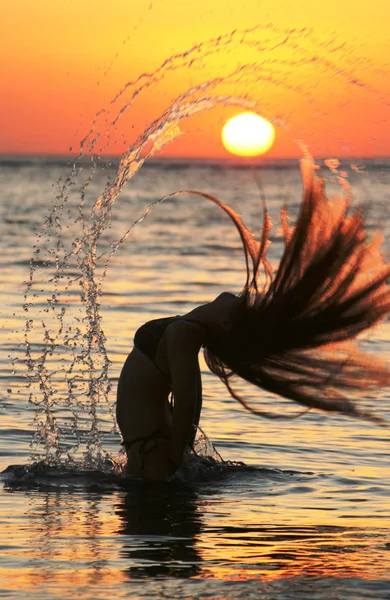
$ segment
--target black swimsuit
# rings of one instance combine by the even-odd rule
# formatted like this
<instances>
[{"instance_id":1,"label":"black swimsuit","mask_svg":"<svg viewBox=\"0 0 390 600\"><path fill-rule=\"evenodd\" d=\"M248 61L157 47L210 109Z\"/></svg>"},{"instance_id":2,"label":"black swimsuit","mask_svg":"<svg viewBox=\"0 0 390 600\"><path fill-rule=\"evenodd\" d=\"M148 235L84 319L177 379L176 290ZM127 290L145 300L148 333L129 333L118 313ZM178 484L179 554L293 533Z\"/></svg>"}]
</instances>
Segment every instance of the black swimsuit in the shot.
<instances>
[{"instance_id":1,"label":"black swimsuit","mask_svg":"<svg viewBox=\"0 0 390 600\"><path fill-rule=\"evenodd\" d=\"M134 346L155 364L159 371L167 378L167 375L161 371L161 370L155 362L158 346L163 334L168 326L176 320L180 318L180 316L161 318L152 320L142 325L136 332L134 338ZM144 451L144 444L149 441L155 439L171 439L161 434L160 429L149 436L144 437L122 442L122 444L125 448L127 453L132 445L139 442L142 442L140 450Z\"/></svg>"},{"instance_id":2,"label":"black swimsuit","mask_svg":"<svg viewBox=\"0 0 390 600\"><path fill-rule=\"evenodd\" d=\"M149 321L140 327L136 332L134 338L134 346L152 361L156 366L155 359L160 341L167 327L175 321L181 318L180 316L161 318Z\"/></svg>"},{"instance_id":3,"label":"black swimsuit","mask_svg":"<svg viewBox=\"0 0 390 600\"><path fill-rule=\"evenodd\" d=\"M152 361L165 378L170 378L167 374L163 373L156 363L155 359L160 341L166 329L169 325L182 317L177 315L177 316L155 319L145 323L136 332L134 338L134 347L138 349L143 354ZM142 442L140 446L140 451L145 452L145 443L157 439L171 439L163 435L161 429L150 435L129 441L123 441L122 444L128 453L132 445L136 443ZM196 428L189 441L189 446L192 447L195 438ZM196 419L196 426L198 422L201 408L201 401ZM171 396L171 410L172 408L172 394ZM201 382L198 384L201 386Z\"/></svg>"}]
</instances>

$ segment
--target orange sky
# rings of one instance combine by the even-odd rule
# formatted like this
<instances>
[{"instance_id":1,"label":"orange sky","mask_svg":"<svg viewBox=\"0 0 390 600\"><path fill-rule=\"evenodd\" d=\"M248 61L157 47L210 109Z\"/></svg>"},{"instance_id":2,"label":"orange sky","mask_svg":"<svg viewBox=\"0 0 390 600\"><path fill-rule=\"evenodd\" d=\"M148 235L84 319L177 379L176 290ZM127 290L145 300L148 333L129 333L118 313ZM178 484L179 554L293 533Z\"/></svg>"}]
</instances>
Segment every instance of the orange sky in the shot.
<instances>
[{"instance_id":1,"label":"orange sky","mask_svg":"<svg viewBox=\"0 0 390 600\"><path fill-rule=\"evenodd\" d=\"M241 0L200 0L188 2L181 0L75 0L3 0L0 45L2 60L0 107L0 153L67 154L71 146L77 155L80 141L91 129L94 116L100 109L110 107L108 122L130 97L131 87L114 106L109 103L124 85L146 71L151 73L173 54L180 54L203 41L203 46L191 56L196 60L177 59L161 80L147 87L109 133L109 142L106 136L105 115L99 119L95 131L102 134L101 150L110 153L122 152L140 132L169 107L173 100L192 87L220 76L221 82L204 92L213 96L233 96L254 102L259 113L277 123L285 122L288 131L277 125L275 145L267 155L272 157L297 155L296 139L302 139L317 155L360 156L390 155L390 122L389 115L390 79L386 62L390 54L388 29L390 6L386 0L373 0L369 3L334 0L321 4L306 0ZM221 128L226 119L241 110L220 102L216 108L181 121L180 127L184 135L165 150L166 155L228 157L220 141ZM207 44L207 40L255 26L259 28L250 35L235 34L230 43ZM229 79L228 74L244 66L244 72ZM298 31L289 35L285 32L294 28ZM275 27L260 28L271 23Z\"/></svg>"}]
</instances>

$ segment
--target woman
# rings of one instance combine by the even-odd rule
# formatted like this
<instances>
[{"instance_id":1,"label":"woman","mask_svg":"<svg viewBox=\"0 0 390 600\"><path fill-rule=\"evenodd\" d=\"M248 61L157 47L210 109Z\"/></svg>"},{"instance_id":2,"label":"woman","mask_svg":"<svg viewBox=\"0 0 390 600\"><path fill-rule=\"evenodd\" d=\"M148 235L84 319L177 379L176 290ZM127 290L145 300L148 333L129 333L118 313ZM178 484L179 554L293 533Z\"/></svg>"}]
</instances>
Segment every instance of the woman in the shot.
<instances>
[{"instance_id":1,"label":"woman","mask_svg":"<svg viewBox=\"0 0 390 600\"><path fill-rule=\"evenodd\" d=\"M127 359L119 379L117 409L117 418L128 457L128 470L131 474L162 481L181 465L185 449L193 441L201 410L202 396L198 357L201 346L205 346L205 360L211 371L222 379L231 395L255 415L271 418L284 418L272 413L255 410L233 390L231 380L237 376L263 389L294 401L309 409L314 408L382 422L378 416L359 408L345 395L371 387L378 387L390 384L390 374L387 366L371 360L351 344L351 340L386 316L390 310L390 294L386 282L390 275L390 267L379 252L380 238L368 243L363 214L358 209L348 215L349 199L330 203L325 196L322 182L310 168L303 171L305 189L301 210L294 229L288 227L286 213L282 211L285 247L276 276L265 259L270 225L266 209L261 240L257 243L232 210L213 197L205 196L228 212L238 229L244 246L247 268L247 281L239 298L228 292L183 316L151 321L137 331L134 342L135 348ZM260 268L263 267L263 285L259 290ZM171 391L174 399L173 411L168 401Z\"/></svg>"},{"instance_id":2,"label":"woman","mask_svg":"<svg viewBox=\"0 0 390 600\"><path fill-rule=\"evenodd\" d=\"M137 331L134 340L134 348L126 361L119 379L117 402L117 419L123 438L128 457L127 469L132 474L159 480L163 480L180 466L185 449L193 444L202 406L202 390L198 356L201 346L205 345L210 336L222 333L231 326L231 314L238 297L226 292L217 297L214 301L199 307L181 317L164 318L148 322ZM169 397L172 392L174 399L174 408L170 406Z\"/></svg>"}]
</instances>

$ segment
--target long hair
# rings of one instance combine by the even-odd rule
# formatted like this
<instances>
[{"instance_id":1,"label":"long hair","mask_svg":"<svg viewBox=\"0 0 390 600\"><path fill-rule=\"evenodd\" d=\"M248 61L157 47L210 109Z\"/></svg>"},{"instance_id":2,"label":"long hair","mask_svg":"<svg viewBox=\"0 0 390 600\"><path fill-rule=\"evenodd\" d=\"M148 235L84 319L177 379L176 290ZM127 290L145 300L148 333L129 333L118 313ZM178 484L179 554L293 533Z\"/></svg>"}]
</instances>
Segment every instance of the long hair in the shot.
<instances>
[{"instance_id":1,"label":"long hair","mask_svg":"<svg viewBox=\"0 0 390 600\"><path fill-rule=\"evenodd\" d=\"M390 292L386 282L390 275L390 266L380 252L382 239L379 233L370 242L365 231L365 217L361 209L349 210L351 197L329 201L326 197L322 180L315 173L312 164L303 162L302 169L304 188L302 205L294 228L289 226L285 207L281 214L285 248L275 276L266 258L270 223L266 207L261 239L258 243L235 213L215 198L208 197L229 213L239 231L245 251L247 279L236 305L230 331L210 337L203 353L209 369L221 379L233 397L254 414L271 418L284 418L271 412L256 410L233 389L233 379L235 375L267 391L294 401L307 408L321 409L382 422L375 414L359 408L351 397L365 389L390 384L390 372L385 364L364 354L350 341L385 317L390 312Z\"/></svg>"}]
</instances>

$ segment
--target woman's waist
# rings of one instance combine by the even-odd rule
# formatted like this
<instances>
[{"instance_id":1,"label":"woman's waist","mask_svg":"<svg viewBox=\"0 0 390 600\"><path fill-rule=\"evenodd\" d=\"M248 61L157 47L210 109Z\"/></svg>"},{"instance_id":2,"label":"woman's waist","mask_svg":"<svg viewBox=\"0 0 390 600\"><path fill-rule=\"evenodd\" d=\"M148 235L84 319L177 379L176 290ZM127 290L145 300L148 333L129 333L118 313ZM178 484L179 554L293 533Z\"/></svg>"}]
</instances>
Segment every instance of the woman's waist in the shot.
<instances>
[{"instance_id":1,"label":"woman's waist","mask_svg":"<svg viewBox=\"0 0 390 600\"><path fill-rule=\"evenodd\" d=\"M164 372L157 363L149 358L138 348L135 345L127 358L121 373L121 378L125 377L127 381L131 381L137 384L143 382L152 387L155 385L160 386L164 382L166 388L170 390L171 383L169 374Z\"/></svg>"}]
</instances>

